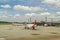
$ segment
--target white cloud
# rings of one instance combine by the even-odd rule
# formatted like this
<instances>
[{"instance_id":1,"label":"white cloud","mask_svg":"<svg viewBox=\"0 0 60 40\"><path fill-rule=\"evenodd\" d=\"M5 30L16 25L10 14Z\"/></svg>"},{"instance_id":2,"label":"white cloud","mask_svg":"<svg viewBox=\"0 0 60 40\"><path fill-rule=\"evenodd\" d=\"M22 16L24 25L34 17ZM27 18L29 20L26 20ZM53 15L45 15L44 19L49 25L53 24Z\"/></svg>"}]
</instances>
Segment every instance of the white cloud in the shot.
<instances>
[{"instance_id":1,"label":"white cloud","mask_svg":"<svg viewBox=\"0 0 60 40\"><path fill-rule=\"evenodd\" d=\"M5 15L1 15L3 16L0 16L0 19L3 20L7 19L9 17Z\"/></svg>"},{"instance_id":2,"label":"white cloud","mask_svg":"<svg viewBox=\"0 0 60 40\"><path fill-rule=\"evenodd\" d=\"M15 14L13 17L14 19L19 18L20 18L20 14Z\"/></svg>"},{"instance_id":3,"label":"white cloud","mask_svg":"<svg viewBox=\"0 0 60 40\"><path fill-rule=\"evenodd\" d=\"M44 13L39 14L42 16L50 16L52 14L48 12L44 12Z\"/></svg>"},{"instance_id":4,"label":"white cloud","mask_svg":"<svg viewBox=\"0 0 60 40\"><path fill-rule=\"evenodd\" d=\"M7 4L5 5L1 5L0 7L5 8L11 8L11 6Z\"/></svg>"},{"instance_id":5,"label":"white cloud","mask_svg":"<svg viewBox=\"0 0 60 40\"><path fill-rule=\"evenodd\" d=\"M25 16L30 16L28 17L36 16L36 14L34 13L29 13L25 14Z\"/></svg>"},{"instance_id":6,"label":"white cloud","mask_svg":"<svg viewBox=\"0 0 60 40\"><path fill-rule=\"evenodd\" d=\"M60 12L55 12L58 14L60 14Z\"/></svg>"},{"instance_id":7,"label":"white cloud","mask_svg":"<svg viewBox=\"0 0 60 40\"><path fill-rule=\"evenodd\" d=\"M48 21L51 20L51 18L56 18L56 16L51 13L47 12L43 12L38 14L36 13L30 13L24 14L28 17L25 18L27 18L26 22L31 16L31 20L34 21L36 18L37 22L44 21L45 21L45 18L46 16ZM48 20L48 19L49 19L50 20Z\"/></svg>"},{"instance_id":8,"label":"white cloud","mask_svg":"<svg viewBox=\"0 0 60 40\"><path fill-rule=\"evenodd\" d=\"M28 13L24 15L26 16L23 16L19 14L12 15L8 16L2 15L4 16L0 16L1 21L2 20L6 20L7 21L8 20L18 22L22 22L27 21L28 23L28 19L29 19L31 15L32 17L31 16L32 22L36 19L38 23L39 22L45 20L45 16L48 16L48 19L51 18L49 19L54 18L56 18L56 16L48 12L44 12L39 14L35 13ZM44 16L41 16L42 15ZM49 17L49 15L50 15L50 16ZM11 17L10 18L10 16L11 16ZM49 21L50 20L48 20L48 21Z\"/></svg>"},{"instance_id":9,"label":"white cloud","mask_svg":"<svg viewBox=\"0 0 60 40\"><path fill-rule=\"evenodd\" d=\"M7 11L0 11L0 15L3 14L1 15L6 15L11 13Z\"/></svg>"},{"instance_id":10,"label":"white cloud","mask_svg":"<svg viewBox=\"0 0 60 40\"><path fill-rule=\"evenodd\" d=\"M3 15L4 16L0 16L3 18L7 18L7 16Z\"/></svg>"},{"instance_id":11,"label":"white cloud","mask_svg":"<svg viewBox=\"0 0 60 40\"><path fill-rule=\"evenodd\" d=\"M41 3L44 3L55 4L57 3L57 0L45 0Z\"/></svg>"},{"instance_id":12,"label":"white cloud","mask_svg":"<svg viewBox=\"0 0 60 40\"><path fill-rule=\"evenodd\" d=\"M12 8L15 10L19 10L30 11L42 11L43 9L39 7L30 7L26 6L16 5Z\"/></svg>"},{"instance_id":13,"label":"white cloud","mask_svg":"<svg viewBox=\"0 0 60 40\"><path fill-rule=\"evenodd\" d=\"M48 12L45 12L41 13L37 13L39 14L35 13L29 13L25 14L25 16L32 17L40 18L41 17L50 17L54 16L54 15Z\"/></svg>"},{"instance_id":14,"label":"white cloud","mask_svg":"<svg viewBox=\"0 0 60 40\"><path fill-rule=\"evenodd\" d=\"M43 1L42 2L42 3L46 3L49 4L54 5L55 8L60 8L60 0L45 0Z\"/></svg>"}]
</instances>

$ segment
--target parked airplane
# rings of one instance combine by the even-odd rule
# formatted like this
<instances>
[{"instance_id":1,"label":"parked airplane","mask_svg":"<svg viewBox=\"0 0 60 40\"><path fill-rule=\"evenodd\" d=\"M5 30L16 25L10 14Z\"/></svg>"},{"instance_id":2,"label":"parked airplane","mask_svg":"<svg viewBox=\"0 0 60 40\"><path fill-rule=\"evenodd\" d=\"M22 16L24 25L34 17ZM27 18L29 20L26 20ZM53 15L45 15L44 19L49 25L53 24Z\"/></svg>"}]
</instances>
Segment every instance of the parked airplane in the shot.
<instances>
[{"instance_id":1,"label":"parked airplane","mask_svg":"<svg viewBox=\"0 0 60 40\"><path fill-rule=\"evenodd\" d=\"M35 29L36 25L36 19L33 24L29 24L25 23L25 29Z\"/></svg>"}]
</instances>

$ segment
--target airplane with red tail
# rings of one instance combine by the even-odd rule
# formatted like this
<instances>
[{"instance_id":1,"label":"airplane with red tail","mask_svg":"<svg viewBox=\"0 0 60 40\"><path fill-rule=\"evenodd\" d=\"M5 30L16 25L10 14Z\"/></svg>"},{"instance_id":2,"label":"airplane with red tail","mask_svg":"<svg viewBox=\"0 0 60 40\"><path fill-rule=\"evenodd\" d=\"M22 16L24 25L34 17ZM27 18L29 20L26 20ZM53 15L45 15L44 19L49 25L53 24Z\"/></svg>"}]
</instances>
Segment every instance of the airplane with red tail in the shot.
<instances>
[{"instance_id":1,"label":"airplane with red tail","mask_svg":"<svg viewBox=\"0 0 60 40\"><path fill-rule=\"evenodd\" d=\"M25 29L35 29L36 25L36 19L33 24L29 24L25 23Z\"/></svg>"}]
</instances>

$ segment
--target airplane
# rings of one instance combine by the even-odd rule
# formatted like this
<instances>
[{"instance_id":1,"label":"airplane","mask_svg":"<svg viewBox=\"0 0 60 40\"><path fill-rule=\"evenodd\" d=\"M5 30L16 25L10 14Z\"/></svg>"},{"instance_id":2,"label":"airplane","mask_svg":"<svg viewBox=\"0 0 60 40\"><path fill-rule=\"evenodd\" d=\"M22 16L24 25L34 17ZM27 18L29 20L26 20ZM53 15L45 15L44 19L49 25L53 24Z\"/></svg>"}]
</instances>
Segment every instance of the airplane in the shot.
<instances>
[{"instance_id":1,"label":"airplane","mask_svg":"<svg viewBox=\"0 0 60 40\"><path fill-rule=\"evenodd\" d=\"M35 29L36 25L36 19L33 24L29 24L25 23L25 29Z\"/></svg>"}]
</instances>

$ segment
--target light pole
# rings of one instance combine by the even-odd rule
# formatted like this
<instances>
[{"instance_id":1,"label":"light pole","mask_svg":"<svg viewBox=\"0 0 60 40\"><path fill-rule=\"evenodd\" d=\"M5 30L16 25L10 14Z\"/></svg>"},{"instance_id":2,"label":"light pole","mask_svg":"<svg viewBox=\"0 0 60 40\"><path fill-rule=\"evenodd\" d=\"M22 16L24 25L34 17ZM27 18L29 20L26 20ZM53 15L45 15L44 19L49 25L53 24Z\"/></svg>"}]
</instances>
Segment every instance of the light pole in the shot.
<instances>
[{"instance_id":1,"label":"light pole","mask_svg":"<svg viewBox=\"0 0 60 40\"><path fill-rule=\"evenodd\" d=\"M28 18L28 23L31 23L31 17Z\"/></svg>"},{"instance_id":2,"label":"light pole","mask_svg":"<svg viewBox=\"0 0 60 40\"><path fill-rule=\"evenodd\" d=\"M32 13L31 14L29 13L25 15L28 17L29 17L28 20L29 23L33 22L32 21L32 17L36 14Z\"/></svg>"},{"instance_id":3,"label":"light pole","mask_svg":"<svg viewBox=\"0 0 60 40\"><path fill-rule=\"evenodd\" d=\"M47 15L45 18L45 22L47 22Z\"/></svg>"},{"instance_id":4,"label":"light pole","mask_svg":"<svg viewBox=\"0 0 60 40\"><path fill-rule=\"evenodd\" d=\"M31 16L30 18L30 24L31 22Z\"/></svg>"}]
</instances>

